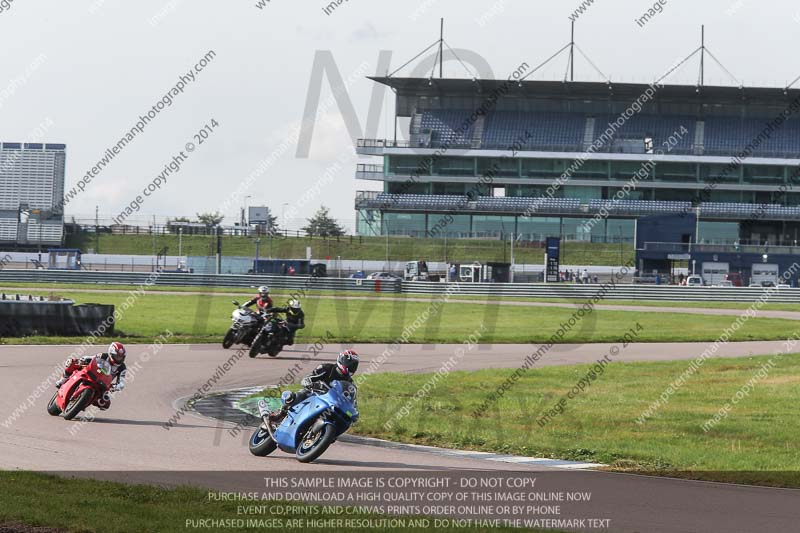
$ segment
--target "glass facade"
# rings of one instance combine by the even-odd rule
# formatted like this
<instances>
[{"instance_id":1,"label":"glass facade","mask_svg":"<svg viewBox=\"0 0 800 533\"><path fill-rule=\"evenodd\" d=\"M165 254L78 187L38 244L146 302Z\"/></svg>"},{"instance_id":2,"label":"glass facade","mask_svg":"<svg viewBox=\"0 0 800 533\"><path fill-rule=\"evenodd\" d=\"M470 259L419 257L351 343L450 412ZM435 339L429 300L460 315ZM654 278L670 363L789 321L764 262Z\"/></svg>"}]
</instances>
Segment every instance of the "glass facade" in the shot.
<instances>
[{"instance_id":1,"label":"glass facade","mask_svg":"<svg viewBox=\"0 0 800 533\"><path fill-rule=\"evenodd\" d=\"M446 156L432 162L428 156L406 155L386 155L383 160L386 178L408 176L424 168L415 184L402 180L384 182L384 192L397 194L499 196L514 198L552 196L556 198L576 199L585 204L592 200L617 198L629 200L682 201L694 202L706 183L713 180L718 186L706 191L706 201L724 203L766 203L800 207L800 192L779 192L776 187L789 182L796 169L788 166L747 164L731 169L728 164L704 163L588 160L577 166L572 159L495 158ZM516 232L524 240L540 241L549 236L560 236L567 240L590 242L633 242L636 222L632 219L600 219L552 216L523 217L511 215L480 213L469 214L384 212L361 209L358 213L357 230L360 235L404 235L414 237L482 238L497 239ZM731 243L741 238L738 222L704 221L701 216L699 227L701 240L708 243ZM770 222L767 229L758 229L757 235L790 231L778 222ZM551 183L571 167L571 180L553 191ZM635 175L639 178L635 188L621 188ZM493 183L480 185L476 178L489 175ZM547 182L542 184L518 183L525 179L539 179ZM738 186L739 190L724 189L726 185ZM768 187L776 190L754 190Z\"/></svg>"},{"instance_id":2,"label":"glass facade","mask_svg":"<svg viewBox=\"0 0 800 533\"><path fill-rule=\"evenodd\" d=\"M622 184L614 187L613 182L628 182L634 175L638 175L638 186L629 199L685 201L694 199L698 190L702 190L707 182L711 181L717 184L709 201L736 202L759 202L761 197L785 205L797 205L796 194L764 194L763 190L758 195L753 191L730 191L719 188L726 185L753 185L777 187L789 181L789 176L795 172L795 167L772 165L744 165L731 169L728 164L667 162L649 164L645 161L610 161L589 160L574 166L570 179L586 181L597 181L598 185L572 185L557 191L556 197L578 198L583 200L611 198ZM413 194L465 194L476 187L472 184L436 183L436 176L450 178L491 176L496 186L505 187L505 196L541 196L549 185L514 184L514 179L556 179L574 164L572 159L539 159L468 157L441 157L429 166L427 156L387 155L385 165L387 176L408 176L420 167L431 170L420 174L433 183L416 183L410 186L399 182L387 184L386 192L403 192ZM673 183L681 186L673 189L648 185ZM491 194L488 188L480 191L481 195Z\"/></svg>"}]
</instances>

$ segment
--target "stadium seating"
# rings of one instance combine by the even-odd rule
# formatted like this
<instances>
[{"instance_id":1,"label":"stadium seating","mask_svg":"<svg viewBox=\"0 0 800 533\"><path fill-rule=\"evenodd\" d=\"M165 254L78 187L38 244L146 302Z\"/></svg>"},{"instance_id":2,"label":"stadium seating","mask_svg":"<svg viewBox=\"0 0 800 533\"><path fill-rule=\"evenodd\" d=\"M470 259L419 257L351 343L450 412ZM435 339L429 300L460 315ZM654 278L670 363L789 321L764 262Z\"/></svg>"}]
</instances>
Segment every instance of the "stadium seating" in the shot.
<instances>
[{"instance_id":1,"label":"stadium seating","mask_svg":"<svg viewBox=\"0 0 800 533\"><path fill-rule=\"evenodd\" d=\"M654 149L674 153L690 153L694 143L696 118L688 116L667 116L635 114L620 127L616 128L615 139L638 140L644 141L647 136L653 139ZM609 124L618 120L619 115L597 115L595 123L595 139L599 138L608 129ZM677 142L664 145L672 137ZM613 146L605 146L606 151L610 151ZM681 135L682 127L687 133Z\"/></svg>"},{"instance_id":2,"label":"stadium seating","mask_svg":"<svg viewBox=\"0 0 800 533\"><path fill-rule=\"evenodd\" d=\"M744 150L766 130L768 121L763 119L747 119L723 117L705 119L705 134L704 151L705 155L734 155ZM797 157L800 153L800 120L794 119L786 121L783 126L773 131L770 138L765 140L753 151L752 156L773 157Z\"/></svg>"},{"instance_id":3,"label":"stadium seating","mask_svg":"<svg viewBox=\"0 0 800 533\"><path fill-rule=\"evenodd\" d=\"M482 138L482 149L505 149L522 140L525 149L561 151L581 151L585 129L586 117L582 114L551 112L521 112L497 111L487 115Z\"/></svg>"},{"instance_id":4,"label":"stadium seating","mask_svg":"<svg viewBox=\"0 0 800 533\"><path fill-rule=\"evenodd\" d=\"M597 150L603 152L622 151L621 142L642 141L649 136L653 139L654 149L674 154L734 155L742 151L765 131L767 120L726 117L706 117L670 115L651 115L639 113L634 115L615 131L614 140ZM493 111L486 115L482 130L477 131L482 149L505 149L523 139L521 148L542 151L582 151L585 147L587 128L591 128L590 118L594 118L593 140L600 138L610 123L617 121L620 115L533 111ZM430 146L479 147L474 144L476 122L470 122L471 110L423 110L421 114L421 131L430 133ZM764 140L751 155L766 157L800 157L800 119L792 119L774 131L769 139ZM704 122L702 145L694 146L698 121ZM469 126L460 132L464 124ZM668 147L663 144L672 140Z\"/></svg>"},{"instance_id":5,"label":"stadium seating","mask_svg":"<svg viewBox=\"0 0 800 533\"><path fill-rule=\"evenodd\" d=\"M599 213L605 215L631 217L655 215L695 213L696 208L689 201L671 201L592 199L587 201L573 198L513 197L480 197L476 200L470 200L464 195L426 195L416 194L394 195L380 192L376 197L362 199L363 204L359 207L398 210L408 210L433 212L458 211L465 211L477 213L492 213L540 215L570 215L593 216ZM708 219L719 218L723 219L746 220L754 218L769 220L800 220L800 206L785 207L778 205L768 205L722 202L707 202L700 205L701 218Z\"/></svg>"},{"instance_id":6,"label":"stadium seating","mask_svg":"<svg viewBox=\"0 0 800 533\"><path fill-rule=\"evenodd\" d=\"M468 122L472 111L462 110L431 110L422 112L421 127L422 131L431 130L431 146L437 147L446 144L453 146L470 146L474 129L474 123ZM462 131L461 130L465 124L469 126Z\"/></svg>"},{"instance_id":7,"label":"stadium seating","mask_svg":"<svg viewBox=\"0 0 800 533\"><path fill-rule=\"evenodd\" d=\"M0 218L0 241L10 241L12 242L17 240L18 223L16 218Z\"/></svg>"}]
</instances>

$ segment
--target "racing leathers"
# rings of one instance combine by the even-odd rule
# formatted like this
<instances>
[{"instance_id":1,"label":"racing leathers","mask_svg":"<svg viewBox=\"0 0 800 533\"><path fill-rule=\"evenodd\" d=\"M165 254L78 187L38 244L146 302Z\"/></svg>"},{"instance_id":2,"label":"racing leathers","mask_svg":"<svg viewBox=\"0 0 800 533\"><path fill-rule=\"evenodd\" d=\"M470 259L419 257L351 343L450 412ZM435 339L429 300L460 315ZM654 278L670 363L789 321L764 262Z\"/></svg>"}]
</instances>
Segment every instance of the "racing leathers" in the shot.
<instances>
[{"instance_id":1,"label":"racing leathers","mask_svg":"<svg viewBox=\"0 0 800 533\"><path fill-rule=\"evenodd\" d=\"M243 307L249 307L256 304L259 312L262 313L269 310L272 310L273 306L273 301L271 297L258 295L257 296L245 303Z\"/></svg>"},{"instance_id":2,"label":"racing leathers","mask_svg":"<svg viewBox=\"0 0 800 533\"><path fill-rule=\"evenodd\" d=\"M97 359L98 368L108 368L113 379L110 390L105 392L102 398L98 402L98 406L104 410L110 408L111 398L110 393L124 390L127 371L125 363L114 364L108 353L101 353L94 356L85 356L78 359L73 357L66 360L64 374L62 378L56 382L56 388L60 387L74 372L90 364L93 358Z\"/></svg>"},{"instance_id":3,"label":"racing leathers","mask_svg":"<svg viewBox=\"0 0 800 533\"><path fill-rule=\"evenodd\" d=\"M286 344L290 346L294 344L295 335L297 330L305 328L304 317L305 319L304 311L300 308L284 307L282 308L273 308L272 310L277 313L286 313L285 321L289 336Z\"/></svg>"},{"instance_id":4,"label":"racing leathers","mask_svg":"<svg viewBox=\"0 0 800 533\"><path fill-rule=\"evenodd\" d=\"M301 382L302 389L294 393L290 399L277 411L270 416L271 421L276 422L281 420L286 414L290 406L300 403L309 397L315 389L331 385L335 380L346 382L345 391L354 391L355 386L351 377L342 375L334 363L326 363L317 366L313 372L302 379ZM352 396L352 400L355 404L355 392L348 392Z\"/></svg>"}]
</instances>

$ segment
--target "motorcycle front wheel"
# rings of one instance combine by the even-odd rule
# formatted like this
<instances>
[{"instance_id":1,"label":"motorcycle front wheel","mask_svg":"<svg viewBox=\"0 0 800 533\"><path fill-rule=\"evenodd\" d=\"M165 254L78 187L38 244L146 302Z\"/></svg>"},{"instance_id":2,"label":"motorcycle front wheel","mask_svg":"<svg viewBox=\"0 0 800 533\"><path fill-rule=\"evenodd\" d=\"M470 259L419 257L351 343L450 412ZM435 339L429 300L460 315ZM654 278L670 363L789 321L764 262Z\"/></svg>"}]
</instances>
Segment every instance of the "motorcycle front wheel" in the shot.
<instances>
[{"instance_id":1,"label":"motorcycle front wheel","mask_svg":"<svg viewBox=\"0 0 800 533\"><path fill-rule=\"evenodd\" d=\"M91 401L93 394L92 390L88 389L85 389L76 397L71 398L64 412L64 420L71 420L81 412L84 408L88 406Z\"/></svg>"},{"instance_id":2,"label":"motorcycle front wheel","mask_svg":"<svg viewBox=\"0 0 800 533\"><path fill-rule=\"evenodd\" d=\"M229 329L224 338L222 342L223 348L227 349L231 347L235 341L236 333L233 329Z\"/></svg>"},{"instance_id":3,"label":"motorcycle front wheel","mask_svg":"<svg viewBox=\"0 0 800 533\"><path fill-rule=\"evenodd\" d=\"M262 337L259 333L253 341L248 353L250 358L255 358L258 354L259 356L262 341Z\"/></svg>"},{"instance_id":4,"label":"motorcycle front wheel","mask_svg":"<svg viewBox=\"0 0 800 533\"><path fill-rule=\"evenodd\" d=\"M57 416L61 414L61 411L56 402L58 396L58 392L56 392L53 397L50 401L47 406L47 412L52 416Z\"/></svg>"},{"instance_id":5,"label":"motorcycle front wheel","mask_svg":"<svg viewBox=\"0 0 800 533\"><path fill-rule=\"evenodd\" d=\"M277 443L272 438L268 430L262 425L253 433L249 441L249 449L252 454L260 457L267 456L277 449Z\"/></svg>"},{"instance_id":6,"label":"motorcycle front wheel","mask_svg":"<svg viewBox=\"0 0 800 533\"><path fill-rule=\"evenodd\" d=\"M325 424L322 430L317 433L313 433L309 430L304 437L296 451L297 460L302 463L308 463L313 461L323 454L335 439L336 431L332 424Z\"/></svg>"}]
</instances>

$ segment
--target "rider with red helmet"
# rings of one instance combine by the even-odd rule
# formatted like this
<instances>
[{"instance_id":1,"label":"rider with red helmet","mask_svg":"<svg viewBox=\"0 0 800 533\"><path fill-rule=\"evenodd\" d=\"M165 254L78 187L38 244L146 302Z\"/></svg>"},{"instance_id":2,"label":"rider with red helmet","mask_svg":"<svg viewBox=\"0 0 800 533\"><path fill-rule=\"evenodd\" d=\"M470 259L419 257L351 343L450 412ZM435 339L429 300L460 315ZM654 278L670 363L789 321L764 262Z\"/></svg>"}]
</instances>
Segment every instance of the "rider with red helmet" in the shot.
<instances>
[{"instance_id":1,"label":"rider with red helmet","mask_svg":"<svg viewBox=\"0 0 800 533\"><path fill-rule=\"evenodd\" d=\"M122 343L118 342L112 342L109 346L107 352L100 353L94 356L85 356L78 359L71 357L65 361L65 367L64 376L56 382L56 388L60 387L70 377L72 373L90 364L93 358L98 358L98 362L109 363L111 370L111 375L113 379L111 388L109 392L115 392L120 391L125 388L126 366L124 362L126 358L126 350ZM98 401L100 408L106 410L110 405L110 396L107 392L102 399Z\"/></svg>"},{"instance_id":2,"label":"rider with red helmet","mask_svg":"<svg viewBox=\"0 0 800 533\"><path fill-rule=\"evenodd\" d=\"M359 363L359 357L356 351L351 349L343 350L338 356L336 363L328 363L317 366L313 372L301 380L302 389L294 394L287 402L283 404L280 410L275 412L270 415L271 422L279 422L287 413L290 405L299 403L303 401L311 395L314 388L320 384L330 385L334 381L344 381L352 385L352 376L356 373Z\"/></svg>"}]
</instances>

